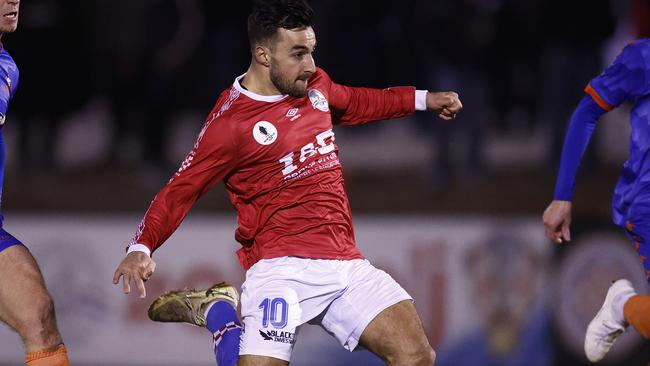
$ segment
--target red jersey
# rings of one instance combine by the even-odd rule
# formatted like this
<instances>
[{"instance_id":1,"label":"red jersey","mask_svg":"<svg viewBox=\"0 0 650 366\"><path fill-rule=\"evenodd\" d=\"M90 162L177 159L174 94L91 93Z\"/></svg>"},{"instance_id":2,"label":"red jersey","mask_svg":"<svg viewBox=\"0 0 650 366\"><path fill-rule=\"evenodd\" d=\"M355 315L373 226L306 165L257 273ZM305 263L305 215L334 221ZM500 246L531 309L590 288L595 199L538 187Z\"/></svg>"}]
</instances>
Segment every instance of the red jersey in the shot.
<instances>
[{"instance_id":1,"label":"red jersey","mask_svg":"<svg viewBox=\"0 0 650 366\"><path fill-rule=\"evenodd\" d=\"M238 214L238 227L234 237L243 247L236 253L245 270L261 259L289 256L324 259L355 259L363 257L355 245L351 214L332 124L353 125L375 120L394 118L413 113L415 109L415 87L401 87L383 89L353 88L334 83L323 70L318 69L308 82L307 95L301 98L286 96L260 96L245 90L236 79L233 86L222 93L206 121L193 148L168 184L155 196L131 244L144 244L153 252L176 230L196 200L218 182L223 180L230 199Z\"/></svg>"}]
</instances>

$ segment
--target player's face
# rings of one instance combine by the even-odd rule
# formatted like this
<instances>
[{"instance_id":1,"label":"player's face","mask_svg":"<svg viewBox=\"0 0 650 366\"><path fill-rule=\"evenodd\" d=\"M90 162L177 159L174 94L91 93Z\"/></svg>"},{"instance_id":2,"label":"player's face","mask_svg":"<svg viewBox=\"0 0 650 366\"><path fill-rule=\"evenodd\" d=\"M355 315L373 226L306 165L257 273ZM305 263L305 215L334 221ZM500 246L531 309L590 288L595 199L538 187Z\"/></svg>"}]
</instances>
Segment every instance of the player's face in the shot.
<instances>
[{"instance_id":1,"label":"player's face","mask_svg":"<svg viewBox=\"0 0 650 366\"><path fill-rule=\"evenodd\" d=\"M311 26L306 28L289 30L281 28L279 29L271 55L270 70L271 81L280 92L297 98L304 97L307 91L307 81L315 71L315 63L313 58L313 54L316 44L315 34Z\"/></svg>"},{"instance_id":2,"label":"player's face","mask_svg":"<svg viewBox=\"0 0 650 366\"><path fill-rule=\"evenodd\" d=\"M16 30L18 21L19 9L20 0L0 0L0 33L10 33Z\"/></svg>"}]
</instances>

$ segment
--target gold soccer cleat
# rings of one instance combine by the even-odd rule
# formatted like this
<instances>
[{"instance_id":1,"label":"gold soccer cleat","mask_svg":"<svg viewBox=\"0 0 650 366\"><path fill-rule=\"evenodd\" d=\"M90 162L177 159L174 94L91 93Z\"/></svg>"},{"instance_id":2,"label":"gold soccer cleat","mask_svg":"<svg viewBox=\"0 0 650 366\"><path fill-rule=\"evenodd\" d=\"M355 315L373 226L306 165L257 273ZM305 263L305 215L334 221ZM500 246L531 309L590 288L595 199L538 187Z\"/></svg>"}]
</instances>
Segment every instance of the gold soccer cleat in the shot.
<instances>
[{"instance_id":1,"label":"gold soccer cleat","mask_svg":"<svg viewBox=\"0 0 650 366\"><path fill-rule=\"evenodd\" d=\"M151 320L162 322L182 322L202 327L206 327L205 312L206 306L213 301L221 300L226 301L236 308L239 301L239 295L237 290L226 282L222 282L204 290L188 289L172 291L162 295L155 300L150 306L148 310L148 315Z\"/></svg>"}]
</instances>

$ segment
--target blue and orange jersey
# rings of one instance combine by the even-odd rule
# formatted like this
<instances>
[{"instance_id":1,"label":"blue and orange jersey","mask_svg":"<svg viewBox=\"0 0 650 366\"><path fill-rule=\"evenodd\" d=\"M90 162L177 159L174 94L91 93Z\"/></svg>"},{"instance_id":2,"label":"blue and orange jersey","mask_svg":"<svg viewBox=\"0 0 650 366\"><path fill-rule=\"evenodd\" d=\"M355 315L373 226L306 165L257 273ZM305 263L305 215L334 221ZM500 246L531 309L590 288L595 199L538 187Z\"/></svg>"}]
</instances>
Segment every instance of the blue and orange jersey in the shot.
<instances>
[{"instance_id":1,"label":"blue and orange jersey","mask_svg":"<svg viewBox=\"0 0 650 366\"><path fill-rule=\"evenodd\" d=\"M19 79L19 71L13 59L0 42L0 115L1 113L0 124L4 124L4 118L7 112L9 103L13 96L17 88Z\"/></svg>"},{"instance_id":2,"label":"blue and orange jersey","mask_svg":"<svg viewBox=\"0 0 650 366\"><path fill-rule=\"evenodd\" d=\"M624 164L619 181L615 189L612 202L614 222L623 226L626 218L645 213L650 213L650 160L647 156L650 152L650 39L640 39L626 46L614 62L598 76L589 83L585 90L600 107L608 111L627 101L634 102L630 115L631 131L629 146L629 158Z\"/></svg>"},{"instance_id":3,"label":"blue and orange jersey","mask_svg":"<svg viewBox=\"0 0 650 366\"><path fill-rule=\"evenodd\" d=\"M9 104L17 88L19 79L19 72L15 62L0 42L0 126L0 203L4 177L5 155L4 137L1 130L4 123ZM0 214L0 220L3 218Z\"/></svg>"}]
</instances>

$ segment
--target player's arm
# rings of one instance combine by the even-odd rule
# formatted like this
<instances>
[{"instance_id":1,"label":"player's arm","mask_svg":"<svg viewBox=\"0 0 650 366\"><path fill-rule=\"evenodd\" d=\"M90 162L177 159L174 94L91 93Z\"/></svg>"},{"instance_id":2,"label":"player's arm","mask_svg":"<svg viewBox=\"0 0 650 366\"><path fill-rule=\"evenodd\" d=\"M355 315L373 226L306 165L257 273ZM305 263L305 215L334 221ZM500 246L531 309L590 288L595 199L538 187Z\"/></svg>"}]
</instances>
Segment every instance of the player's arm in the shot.
<instances>
[{"instance_id":1,"label":"player's arm","mask_svg":"<svg viewBox=\"0 0 650 366\"><path fill-rule=\"evenodd\" d=\"M553 200L544 213L543 218L546 236L553 241L559 243L570 240L570 228L573 193L575 186L575 179L582 157L591 137L597 121L603 114L624 102L645 93L646 68L643 57L634 43L626 47L616 60L600 75L592 80L585 89L587 95L581 101L574 112L565 139Z\"/></svg>"},{"instance_id":2,"label":"player's arm","mask_svg":"<svg viewBox=\"0 0 650 366\"><path fill-rule=\"evenodd\" d=\"M129 294L131 280L135 283L142 297L146 296L144 283L152 274L155 269L155 263L151 258L151 253L161 246L178 227L186 216L193 205L200 197L233 170L236 156L235 143L229 129L232 124L216 119L206 123L193 149L189 154L177 172L168 183L155 197L145 215L128 249L127 254L114 273L113 281L115 285L123 275L124 292Z\"/></svg>"},{"instance_id":3,"label":"player's arm","mask_svg":"<svg viewBox=\"0 0 650 366\"><path fill-rule=\"evenodd\" d=\"M543 214L543 218L546 236L553 241L559 243L570 240L570 228L573 193L575 186L575 179L580 163L591 137L597 121L606 111L593 100L591 96L587 95L580 102L572 115L570 124L565 139L562 152L559 172L556 183L554 198Z\"/></svg>"},{"instance_id":4,"label":"player's arm","mask_svg":"<svg viewBox=\"0 0 650 366\"><path fill-rule=\"evenodd\" d=\"M451 92L430 93L424 90L417 90L413 87L395 87L383 89L363 88L346 86L332 82L324 71L320 70L330 82L330 105L335 123L343 125L355 125L371 121L397 118L411 114L418 110L436 112L443 119L453 119L462 107L457 93Z\"/></svg>"}]
</instances>

